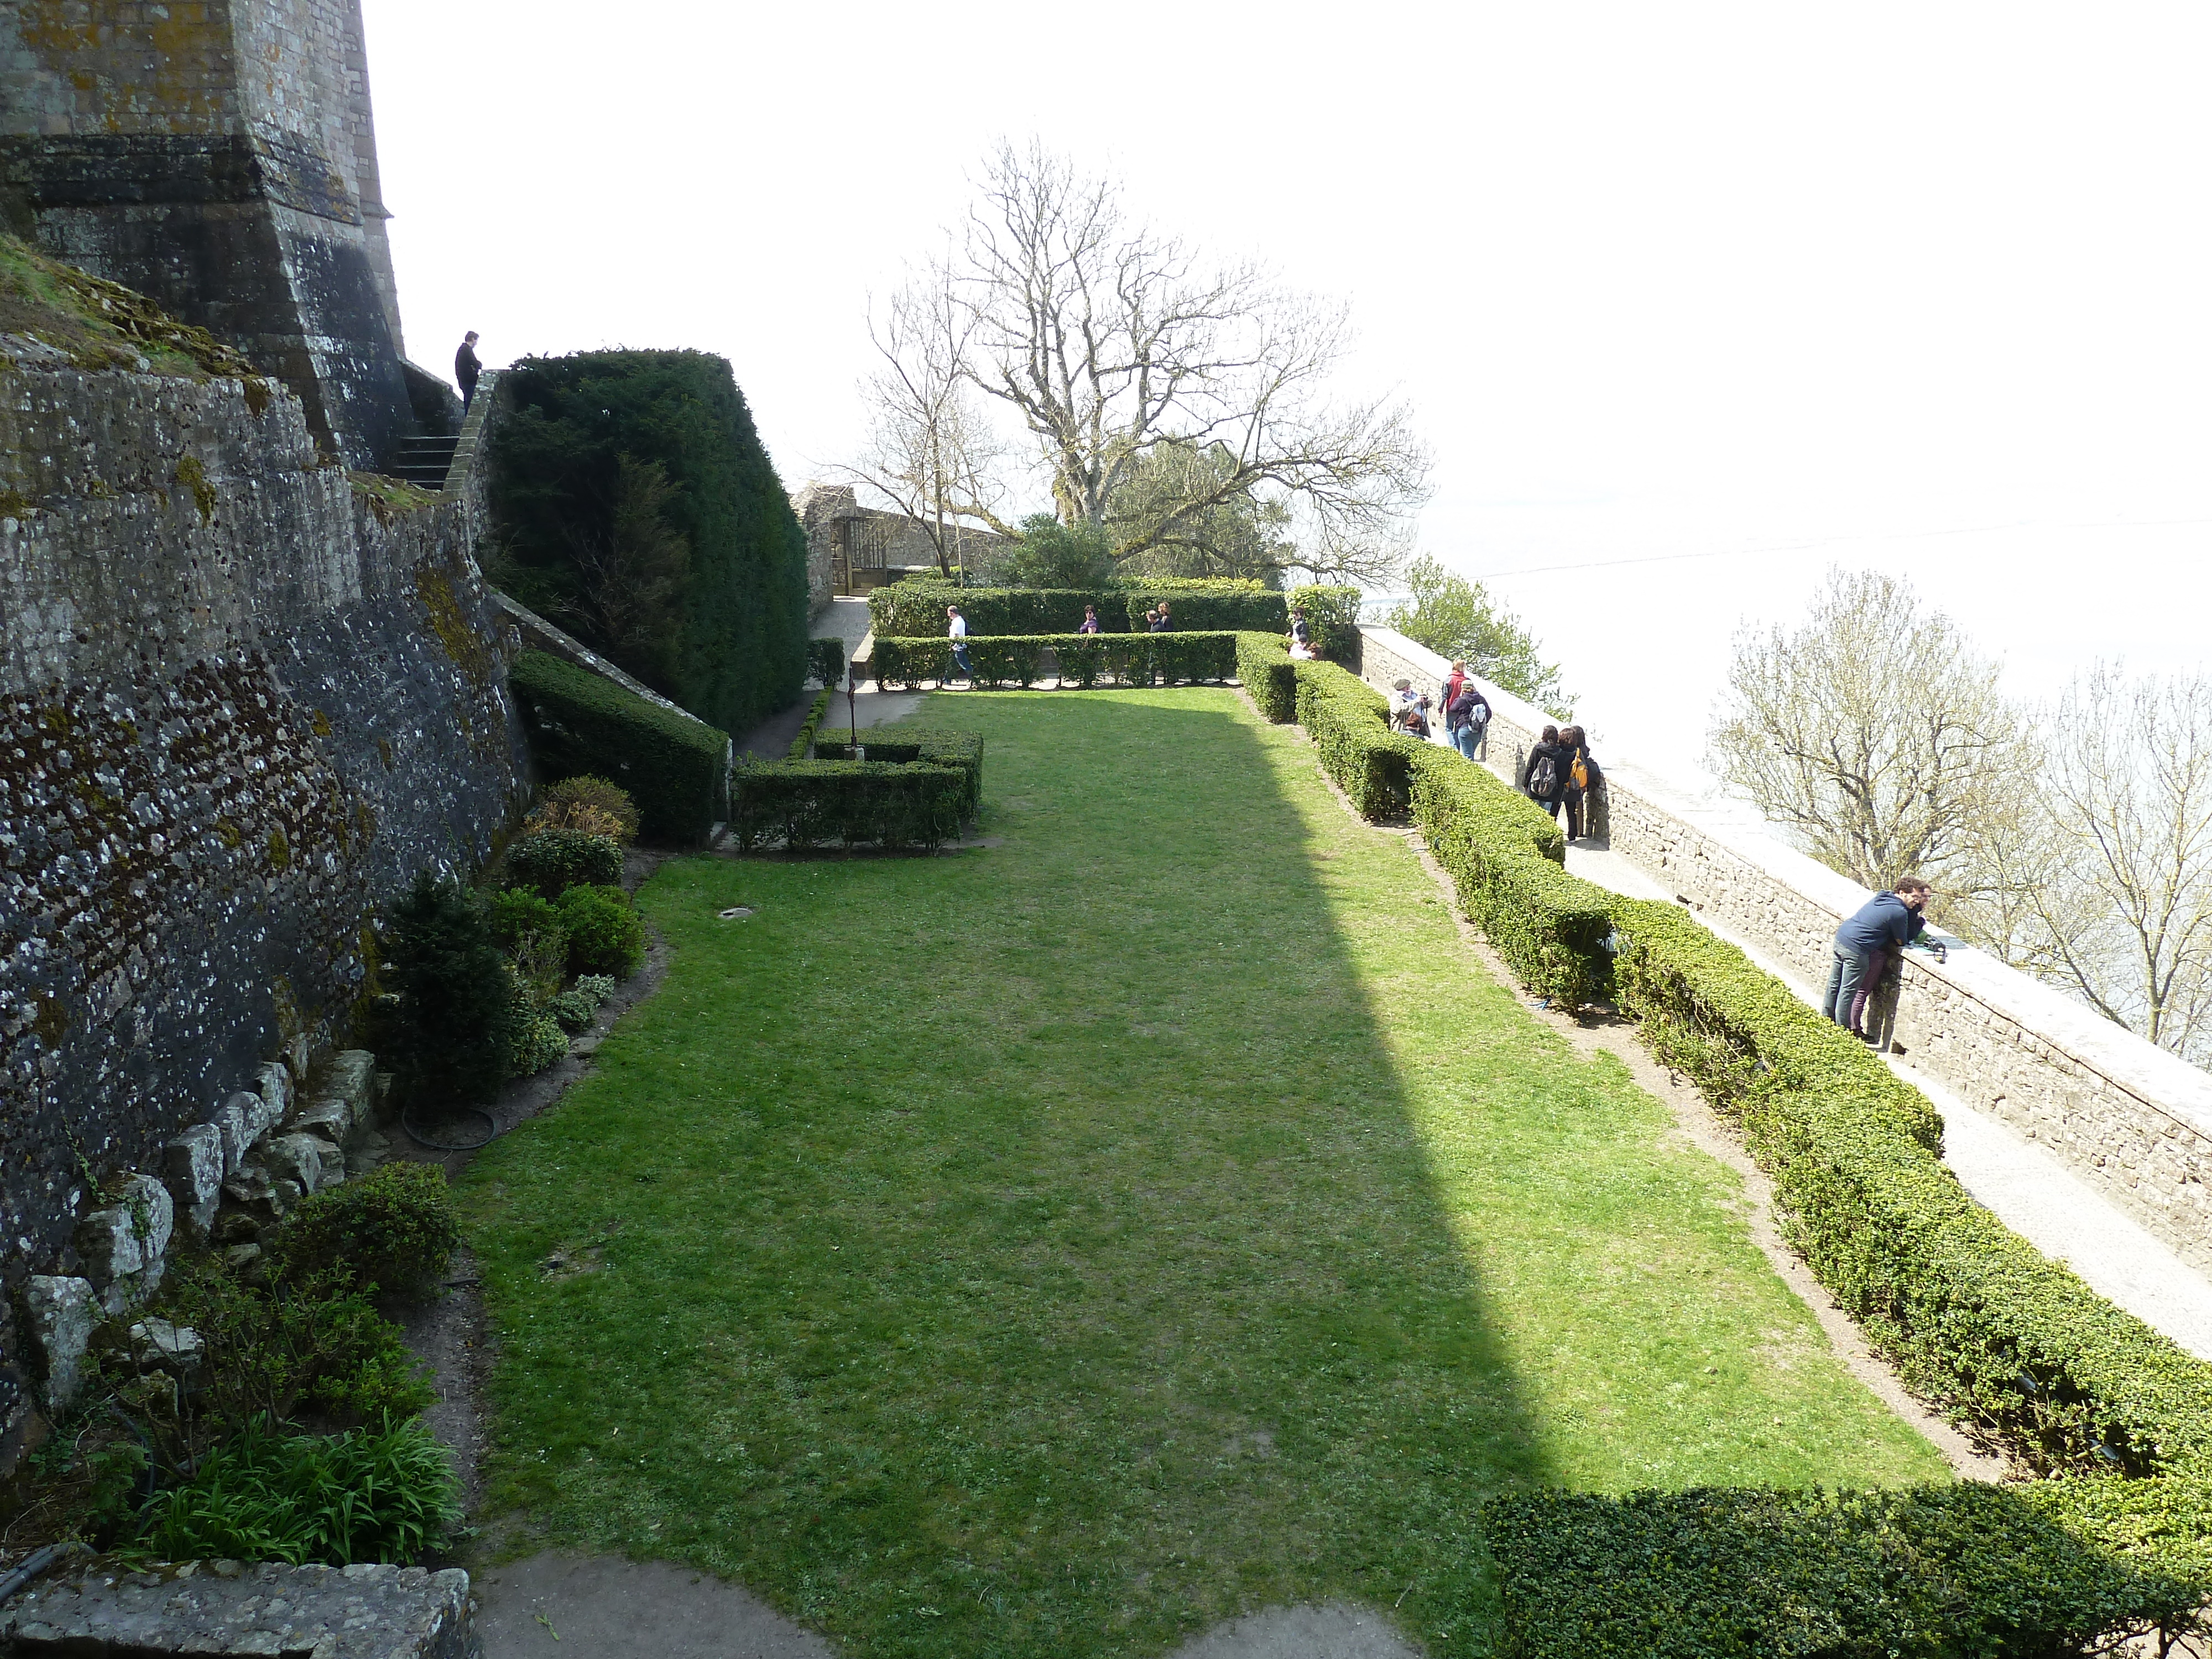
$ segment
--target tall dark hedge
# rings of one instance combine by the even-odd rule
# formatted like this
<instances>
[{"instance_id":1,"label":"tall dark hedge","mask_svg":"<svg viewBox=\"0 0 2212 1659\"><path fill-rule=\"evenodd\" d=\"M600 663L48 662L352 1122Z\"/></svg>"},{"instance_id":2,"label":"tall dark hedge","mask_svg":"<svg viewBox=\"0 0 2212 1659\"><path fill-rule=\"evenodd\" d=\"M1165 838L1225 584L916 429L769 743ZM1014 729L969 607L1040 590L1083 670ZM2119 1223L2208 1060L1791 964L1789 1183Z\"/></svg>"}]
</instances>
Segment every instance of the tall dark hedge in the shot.
<instances>
[{"instance_id":1,"label":"tall dark hedge","mask_svg":"<svg viewBox=\"0 0 2212 1659\"><path fill-rule=\"evenodd\" d=\"M805 538L726 360L705 352L617 350L523 360L502 381L514 400L513 416L500 428L492 462L492 504L519 600L543 605L574 589L575 527L605 533L611 526L621 457L660 465L679 489L667 508L671 526L690 543L689 569L678 603L678 631L660 669L640 676L684 708L727 732L742 732L798 697L806 672L809 629ZM603 652L610 642L586 638Z\"/></svg>"}]
</instances>

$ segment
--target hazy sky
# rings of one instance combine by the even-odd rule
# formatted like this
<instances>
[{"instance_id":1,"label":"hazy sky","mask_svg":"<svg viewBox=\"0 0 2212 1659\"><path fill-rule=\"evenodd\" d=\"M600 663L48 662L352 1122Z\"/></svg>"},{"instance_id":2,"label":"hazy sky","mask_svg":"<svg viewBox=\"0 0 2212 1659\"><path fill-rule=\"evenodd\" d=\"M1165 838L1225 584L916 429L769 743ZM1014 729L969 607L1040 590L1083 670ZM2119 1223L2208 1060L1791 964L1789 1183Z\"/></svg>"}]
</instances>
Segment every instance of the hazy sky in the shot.
<instances>
[{"instance_id":1,"label":"hazy sky","mask_svg":"<svg viewBox=\"0 0 2212 1659\"><path fill-rule=\"evenodd\" d=\"M988 145L1033 136L1124 179L1132 206L1212 248L1266 258L1288 283L1348 296L1362 335L1352 387L1402 391L1438 461L1421 545L1507 596L1566 667L1584 716L1615 756L1676 766L1695 756L1739 622L1793 617L1832 562L1907 573L2033 692L2103 653L2164 669L2202 665L2212 534L2212 171L2211 12L2200 6L1985 7L1187 5L1064 12L1001 3L887 8L363 0L387 206L411 355L444 368L464 328L481 329L486 361L601 345L700 346L729 357L787 484L856 448L866 309L962 211Z\"/></svg>"}]
</instances>

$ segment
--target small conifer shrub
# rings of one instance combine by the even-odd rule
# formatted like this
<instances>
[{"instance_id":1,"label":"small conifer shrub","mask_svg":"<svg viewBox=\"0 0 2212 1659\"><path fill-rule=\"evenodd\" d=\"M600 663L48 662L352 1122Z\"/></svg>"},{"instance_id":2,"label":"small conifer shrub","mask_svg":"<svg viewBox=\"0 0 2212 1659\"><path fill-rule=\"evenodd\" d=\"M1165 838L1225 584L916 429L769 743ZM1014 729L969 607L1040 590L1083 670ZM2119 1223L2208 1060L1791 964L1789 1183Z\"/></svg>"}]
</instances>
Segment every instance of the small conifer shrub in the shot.
<instances>
[{"instance_id":1,"label":"small conifer shrub","mask_svg":"<svg viewBox=\"0 0 2212 1659\"><path fill-rule=\"evenodd\" d=\"M424 873L388 914L383 945L385 984L398 998L391 1030L398 1074L410 1097L435 1105L459 1106L477 1103L495 1093L507 1073L512 1018L509 973L482 907L456 883Z\"/></svg>"}]
</instances>

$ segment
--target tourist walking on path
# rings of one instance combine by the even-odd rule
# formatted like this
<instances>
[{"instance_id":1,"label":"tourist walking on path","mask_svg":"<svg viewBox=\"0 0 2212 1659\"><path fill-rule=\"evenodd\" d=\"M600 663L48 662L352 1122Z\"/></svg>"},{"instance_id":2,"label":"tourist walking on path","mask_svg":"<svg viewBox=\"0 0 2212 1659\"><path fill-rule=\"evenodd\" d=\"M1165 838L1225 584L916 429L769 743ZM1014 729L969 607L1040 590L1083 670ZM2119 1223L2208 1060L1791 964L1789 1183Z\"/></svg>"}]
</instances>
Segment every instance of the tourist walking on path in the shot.
<instances>
[{"instance_id":1,"label":"tourist walking on path","mask_svg":"<svg viewBox=\"0 0 2212 1659\"><path fill-rule=\"evenodd\" d=\"M959 671L973 687L975 676L968 654L967 639L969 630L966 620L957 605L947 605L948 636L951 642L951 653Z\"/></svg>"},{"instance_id":2,"label":"tourist walking on path","mask_svg":"<svg viewBox=\"0 0 2212 1659\"><path fill-rule=\"evenodd\" d=\"M1101 632L1101 629L1095 605L1085 606L1085 614L1078 630L1080 635L1096 635Z\"/></svg>"},{"instance_id":3,"label":"tourist walking on path","mask_svg":"<svg viewBox=\"0 0 2212 1659\"><path fill-rule=\"evenodd\" d=\"M482 368L475 349L479 336L477 331L469 331L456 353L455 361L456 379L461 391L465 413L471 403Z\"/></svg>"},{"instance_id":4,"label":"tourist walking on path","mask_svg":"<svg viewBox=\"0 0 2212 1659\"><path fill-rule=\"evenodd\" d=\"M1491 708L1473 679L1461 677L1445 707L1446 732L1457 751L1470 762L1479 759L1478 747L1486 745L1486 727L1491 717Z\"/></svg>"},{"instance_id":5,"label":"tourist walking on path","mask_svg":"<svg viewBox=\"0 0 2212 1659\"><path fill-rule=\"evenodd\" d=\"M1838 927L1832 942L1832 959L1820 1012L1867 1042L1874 1041L1861 1029L1866 997L1874 987L1869 977L1883 970L1890 951L1900 951L1920 933L1926 923L1922 914L1930 892L1928 884L1915 876L1900 877L1893 891L1876 896Z\"/></svg>"},{"instance_id":6,"label":"tourist walking on path","mask_svg":"<svg viewBox=\"0 0 2212 1659\"><path fill-rule=\"evenodd\" d=\"M1543 729L1539 743L1531 749L1523 767L1520 785L1524 793L1545 810L1547 816L1556 817L1565 789L1565 754L1560 744L1559 728L1547 724Z\"/></svg>"},{"instance_id":7,"label":"tourist walking on path","mask_svg":"<svg viewBox=\"0 0 2212 1659\"><path fill-rule=\"evenodd\" d=\"M1584 731L1579 725L1571 725L1560 730L1559 744L1564 755L1565 785L1561 801L1565 810L1566 839L1571 842L1588 836L1587 812L1589 795L1602 782L1602 773L1588 750Z\"/></svg>"}]
</instances>

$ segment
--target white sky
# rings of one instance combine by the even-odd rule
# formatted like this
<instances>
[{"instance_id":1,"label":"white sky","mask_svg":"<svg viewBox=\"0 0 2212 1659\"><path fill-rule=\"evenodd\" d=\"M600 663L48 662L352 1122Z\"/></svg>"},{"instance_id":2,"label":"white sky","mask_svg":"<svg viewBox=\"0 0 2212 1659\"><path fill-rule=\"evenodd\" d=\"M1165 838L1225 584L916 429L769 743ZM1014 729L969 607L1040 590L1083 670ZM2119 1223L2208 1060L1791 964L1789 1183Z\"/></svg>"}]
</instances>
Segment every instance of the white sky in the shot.
<instances>
[{"instance_id":1,"label":"white sky","mask_svg":"<svg viewBox=\"0 0 2212 1659\"><path fill-rule=\"evenodd\" d=\"M772 7L641 0L618 11L555 0L363 0L385 188L411 355L443 369L464 328L481 329L486 362L604 345L697 346L729 357L787 484L857 447L866 308L963 210L987 145L1031 136L1125 179L1131 206L1224 254L1258 253L1291 284L1349 296L1362 334L1350 386L1402 391L1439 462L1422 546L1470 575L1595 566L1493 580L1565 666L1602 753L1677 770L1694 758L1741 618L1793 620L1832 562L1906 573L2033 694L2101 654L2162 670L2202 666L2212 534L2212 100L2204 96L2212 13L2201 6L1359 5Z\"/></svg>"}]
</instances>

